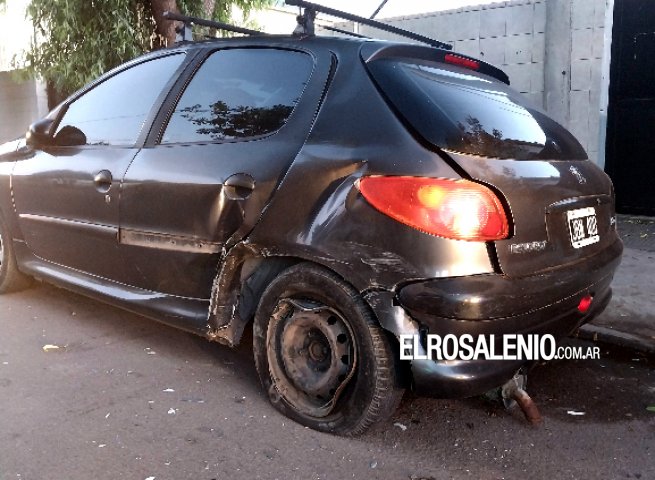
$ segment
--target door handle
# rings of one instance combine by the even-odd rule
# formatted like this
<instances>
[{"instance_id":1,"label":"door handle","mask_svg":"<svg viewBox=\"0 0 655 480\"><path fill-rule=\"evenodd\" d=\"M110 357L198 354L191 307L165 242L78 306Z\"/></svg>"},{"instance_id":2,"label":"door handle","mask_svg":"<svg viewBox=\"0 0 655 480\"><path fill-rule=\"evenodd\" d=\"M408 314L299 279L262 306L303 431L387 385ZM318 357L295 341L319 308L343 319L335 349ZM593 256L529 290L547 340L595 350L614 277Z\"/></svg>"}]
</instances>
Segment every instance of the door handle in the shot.
<instances>
[{"instance_id":1,"label":"door handle","mask_svg":"<svg viewBox=\"0 0 655 480\"><path fill-rule=\"evenodd\" d=\"M106 193L110 190L113 180L111 172L107 170L100 170L94 177L94 183L97 191L101 193Z\"/></svg>"},{"instance_id":2,"label":"door handle","mask_svg":"<svg viewBox=\"0 0 655 480\"><path fill-rule=\"evenodd\" d=\"M234 174L227 178L223 184L225 196L229 199L234 200L243 200L248 198L251 194L255 187L255 181L253 177L248 174L242 173Z\"/></svg>"}]
</instances>

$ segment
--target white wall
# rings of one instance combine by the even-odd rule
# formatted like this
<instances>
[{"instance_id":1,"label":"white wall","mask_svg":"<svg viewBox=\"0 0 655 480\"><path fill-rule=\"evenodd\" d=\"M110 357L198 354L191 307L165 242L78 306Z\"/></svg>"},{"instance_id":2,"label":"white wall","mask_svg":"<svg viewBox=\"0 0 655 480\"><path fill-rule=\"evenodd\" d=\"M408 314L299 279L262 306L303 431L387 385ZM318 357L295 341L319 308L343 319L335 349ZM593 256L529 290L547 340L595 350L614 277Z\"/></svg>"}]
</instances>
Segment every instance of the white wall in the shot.
<instances>
[{"instance_id":1,"label":"white wall","mask_svg":"<svg viewBox=\"0 0 655 480\"><path fill-rule=\"evenodd\" d=\"M529 98L531 102L543 108L551 107L554 118L568 127L581 143L593 161L598 161L601 142L604 138L599 136L601 101L601 91L607 90L607 82L601 83L604 49L609 49L609 42L604 33L609 0L515 0L486 5L466 7L454 10L385 19L384 22L453 44L456 51L482 59L503 69L509 75L512 86ZM400 37L361 24L358 29L359 33L377 38L408 41ZM337 25L345 29L354 29L351 22ZM557 1L561 7L557 11L552 8ZM548 34L554 37L550 42L545 41ZM552 108L555 103L561 104L562 108ZM554 10L564 16L553 15Z\"/></svg>"},{"instance_id":2,"label":"white wall","mask_svg":"<svg viewBox=\"0 0 655 480\"><path fill-rule=\"evenodd\" d=\"M12 139L23 134L31 123L47 114L47 98L44 84L35 80L18 81L12 71L12 62L15 55L21 55L23 49L29 47L33 30L30 22L25 19L25 9L30 0L7 0L6 4L0 8L0 142Z\"/></svg>"},{"instance_id":3,"label":"white wall","mask_svg":"<svg viewBox=\"0 0 655 480\"><path fill-rule=\"evenodd\" d=\"M599 154L599 138L601 83L603 56L605 44L604 36L605 30L606 5L605 0L572 0L571 28L572 32L571 47L571 71L570 114L569 127L573 133L583 145L592 159L598 160Z\"/></svg>"}]
</instances>

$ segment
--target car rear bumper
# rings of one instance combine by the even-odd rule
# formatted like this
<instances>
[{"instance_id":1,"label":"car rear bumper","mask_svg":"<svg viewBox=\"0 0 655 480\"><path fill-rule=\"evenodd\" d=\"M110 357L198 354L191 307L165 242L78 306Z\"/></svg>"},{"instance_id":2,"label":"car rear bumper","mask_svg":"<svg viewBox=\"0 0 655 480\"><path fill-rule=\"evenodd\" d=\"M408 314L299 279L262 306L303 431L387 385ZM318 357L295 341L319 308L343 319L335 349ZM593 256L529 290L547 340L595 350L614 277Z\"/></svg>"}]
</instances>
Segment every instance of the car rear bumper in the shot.
<instances>
[{"instance_id":1,"label":"car rear bumper","mask_svg":"<svg viewBox=\"0 0 655 480\"><path fill-rule=\"evenodd\" d=\"M567 336L581 325L590 321L602 312L610 301L612 293L610 286L615 271L619 264L623 247L619 240L599 254L572 265L550 270L530 277L510 278L500 275L485 275L457 278L427 280L406 285L398 293L396 299L407 314L417 323L420 334L455 335L469 334L474 337L493 334L496 339L505 334L552 334L557 341ZM428 360L411 360L411 366L414 388L421 395L453 398L477 395L505 383L526 361L508 360L434 361ZM594 298L590 309L582 314L578 309L581 299L589 294Z\"/></svg>"}]
</instances>

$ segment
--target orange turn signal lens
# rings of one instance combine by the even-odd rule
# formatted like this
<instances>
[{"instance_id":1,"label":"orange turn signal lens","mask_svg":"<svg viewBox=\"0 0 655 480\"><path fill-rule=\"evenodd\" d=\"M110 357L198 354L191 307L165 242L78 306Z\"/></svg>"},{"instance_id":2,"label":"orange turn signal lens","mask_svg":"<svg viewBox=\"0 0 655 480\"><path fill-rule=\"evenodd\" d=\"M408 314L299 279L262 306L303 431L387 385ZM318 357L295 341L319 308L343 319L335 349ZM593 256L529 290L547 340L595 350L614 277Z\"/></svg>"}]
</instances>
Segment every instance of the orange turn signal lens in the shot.
<instances>
[{"instance_id":1,"label":"orange turn signal lens","mask_svg":"<svg viewBox=\"0 0 655 480\"><path fill-rule=\"evenodd\" d=\"M507 238L509 231L508 220L501 202L493 191L486 186L467 180L401 176L370 176L359 179L359 190L367 201L375 208L386 215L404 224L426 233L452 239L474 241L489 241Z\"/></svg>"}]
</instances>

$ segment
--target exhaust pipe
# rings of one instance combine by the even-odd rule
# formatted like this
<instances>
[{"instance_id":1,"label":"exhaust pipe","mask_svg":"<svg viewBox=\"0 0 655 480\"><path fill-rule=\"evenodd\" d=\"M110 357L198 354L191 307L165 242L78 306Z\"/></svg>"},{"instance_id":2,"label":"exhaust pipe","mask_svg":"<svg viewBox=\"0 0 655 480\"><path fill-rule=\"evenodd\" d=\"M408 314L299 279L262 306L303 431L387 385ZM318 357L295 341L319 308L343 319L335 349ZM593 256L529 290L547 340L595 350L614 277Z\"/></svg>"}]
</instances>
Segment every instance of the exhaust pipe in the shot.
<instances>
[{"instance_id":1,"label":"exhaust pipe","mask_svg":"<svg viewBox=\"0 0 655 480\"><path fill-rule=\"evenodd\" d=\"M510 410L516 403L520 407L525 417L532 425L537 426L543 423L543 419L537 406L525 390L525 386L527 383L527 375L518 371L515 376L501 387L501 395L506 408Z\"/></svg>"}]
</instances>

